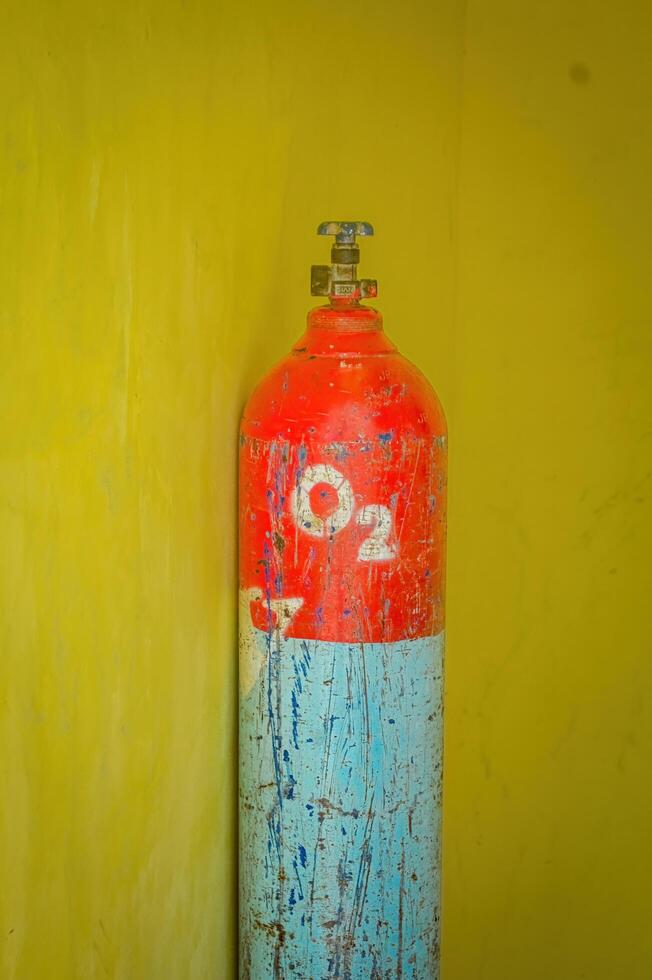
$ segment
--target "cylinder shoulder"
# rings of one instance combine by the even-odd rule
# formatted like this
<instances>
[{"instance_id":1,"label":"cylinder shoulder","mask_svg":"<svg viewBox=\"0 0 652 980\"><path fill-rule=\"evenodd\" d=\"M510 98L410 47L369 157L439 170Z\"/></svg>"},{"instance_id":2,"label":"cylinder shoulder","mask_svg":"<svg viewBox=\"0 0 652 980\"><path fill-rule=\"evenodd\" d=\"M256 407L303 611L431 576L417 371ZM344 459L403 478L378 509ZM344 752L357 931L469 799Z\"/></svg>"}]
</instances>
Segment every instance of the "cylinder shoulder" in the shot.
<instances>
[{"instance_id":1,"label":"cylinder shoulder","mask_svg":"<svg viewBox=\"0 0 652 980\"><path fill-rule=\"evenodd\" d=\"M382 354L367 356L343 353L332 356L317 356L298 350L282 359L259 383L246 404L242 419L242 430L247 435L260 438L300 438L307 433L330 439L339 439L390 435L396 430L423 438L446 435L446 421L442 406L433 388L420 370L393 348Z\"/></svg>"}]
</instances>

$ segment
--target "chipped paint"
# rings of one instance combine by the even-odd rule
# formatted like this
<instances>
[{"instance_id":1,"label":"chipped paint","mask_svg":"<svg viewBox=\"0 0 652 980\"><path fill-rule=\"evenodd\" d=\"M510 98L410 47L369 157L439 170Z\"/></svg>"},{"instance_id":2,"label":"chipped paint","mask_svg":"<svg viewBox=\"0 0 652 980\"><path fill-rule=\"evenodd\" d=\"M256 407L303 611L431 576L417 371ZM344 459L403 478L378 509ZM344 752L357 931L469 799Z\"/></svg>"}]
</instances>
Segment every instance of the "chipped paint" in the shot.
<instances>
[{"instance_id":1,"label":"chipped paint","mask_svg":"<svg viewBox=\"0 0 652 980\"><path fill-rule=\"evenodd\" d=\"M438 919L436 908L439 874L442 710L441 679L443 635L386 644L341 644L292 638L270 643L267 633L257 630L256 643L266 667L241 705L241 760L242 852L251 862L243 871L241 897L241 945L249 951L245 976L260 978L383 977L435 977L438 948ZM280 758L277 765L271 735L273 728ZM271 704L272 728L267 724ZM270 927L282 923L283 932Z\"/></svg>"}]
</instances>

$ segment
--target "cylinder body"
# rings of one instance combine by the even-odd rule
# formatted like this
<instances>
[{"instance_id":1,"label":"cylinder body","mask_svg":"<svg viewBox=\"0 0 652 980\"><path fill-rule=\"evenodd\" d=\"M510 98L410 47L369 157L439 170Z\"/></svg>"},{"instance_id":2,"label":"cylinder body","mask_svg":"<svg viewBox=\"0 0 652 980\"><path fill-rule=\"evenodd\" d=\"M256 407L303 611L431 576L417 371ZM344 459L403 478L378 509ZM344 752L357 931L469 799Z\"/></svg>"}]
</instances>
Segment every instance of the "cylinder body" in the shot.
<instances>
[{"instance_id":1,"label":"cylinder body","mask_svg":"<svg viewBox=\"0 0 652 980\"><path fill-rule=\"evenodd\" d=\"M240 435L240 976L251 980L345 978L433 978L438 977L445 528L446 430L442 408L428 383L385 336L378 312L355 305L321 307L309 313L307 333L256 389L245 408Z\"/></svg>"}]
</instances>

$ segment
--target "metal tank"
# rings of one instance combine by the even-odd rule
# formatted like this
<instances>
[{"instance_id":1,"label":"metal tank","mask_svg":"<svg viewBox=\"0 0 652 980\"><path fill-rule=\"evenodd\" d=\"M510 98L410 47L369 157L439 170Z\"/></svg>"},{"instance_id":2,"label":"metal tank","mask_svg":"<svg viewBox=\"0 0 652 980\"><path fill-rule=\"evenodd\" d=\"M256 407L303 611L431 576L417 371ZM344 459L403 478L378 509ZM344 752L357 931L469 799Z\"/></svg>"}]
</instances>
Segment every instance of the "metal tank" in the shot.
<instances>
[{"instance_id":1,"label":"metal tank","mask_svg":"<svg viewBox=\"0 0 652 980\"><path fill-rule=\"evenodd\" d=\"M376 294L376 282L358 278L359 236L374 234L368 222L327 222L317 232L334 236L330 265L312 268L312 294L327 296L327 303L309 312L306 332L256 388L243 412L240 445L240 977L253 980L345 978L437 978L439 955L442 702L446 497L446 425L442 407L428 382L384 334L381 314L360 301Z\"/></svg>"}]
</instances>

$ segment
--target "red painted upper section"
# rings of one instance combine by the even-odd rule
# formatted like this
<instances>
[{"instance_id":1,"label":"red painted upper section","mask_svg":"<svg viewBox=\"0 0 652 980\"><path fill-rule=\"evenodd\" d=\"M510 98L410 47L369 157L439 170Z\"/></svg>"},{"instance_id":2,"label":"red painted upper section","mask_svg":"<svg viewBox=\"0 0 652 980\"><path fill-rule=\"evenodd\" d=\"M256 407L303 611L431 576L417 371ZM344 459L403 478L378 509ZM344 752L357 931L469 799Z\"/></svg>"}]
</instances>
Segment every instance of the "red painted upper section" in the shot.
<instances>
[{"instance_id":1,"label":"red painted upper section","mask_svg":"<svg viewBox=\"0 0 652 980\"><path fill-rule=\"evenodd\" d=\"M314 309L308 316L308 331L255 389L245 409L241 427L240 500L241 506L240 587L260 590L262 599L251 606L254 622L263 628L276 620L276 599L302 599L286 630L287 635L353 642L391 640L437 633L443 625L445 510L446 428L442 407L424 376L399 354L383 332L381 314L370 308L344 305Z\"/></svg>"}]
</instances>

